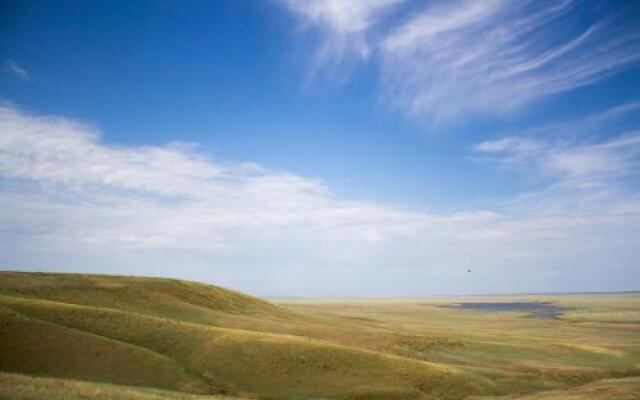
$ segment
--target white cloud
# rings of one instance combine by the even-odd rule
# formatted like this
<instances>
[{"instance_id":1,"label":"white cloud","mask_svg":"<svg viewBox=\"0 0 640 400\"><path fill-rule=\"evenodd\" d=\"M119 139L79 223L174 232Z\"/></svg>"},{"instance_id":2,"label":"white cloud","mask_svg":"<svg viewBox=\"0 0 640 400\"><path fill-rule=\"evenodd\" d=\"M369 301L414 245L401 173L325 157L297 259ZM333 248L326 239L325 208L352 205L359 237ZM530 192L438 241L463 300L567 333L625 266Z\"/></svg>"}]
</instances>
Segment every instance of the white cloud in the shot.
<instances>
[{"instance_id":1,"label":"white cloud","mask_svg":"<svg viewBox=\"0 0 640 400\"><path fill-rule=\"evenodd\" d=\"M564 176L568 179L575 181L593 181L605 179L613 175L624 175L635 170L634 166L638 164L636 158L640 152L640 132L634 132L625 137L602 143L585 145L570 149L555 149L549 155L547 168L554 173Z\"/></svg>"},{"instance_id":2,"label":"white cloud","mask_svg":"<svg viewBox=\"0 0 640 400\"><path fill-rule=\"evenodd\" d=\"M18 65L15 61L9 59L4 61L4 67L5 71L21 80L26 81L30 81L30 76L27 70Z\"/></svg>"},{"instance_id":3,"label":"white cloud","mask_svg":"<svg viewBox=\"0 0 640 400\"><path fill-rule=\"evenodd\" d=\"M469 25L481 22L501 11L501 6L505 4L503 0L490 0L483 2L467 2L462 8L459 4L452 6L448 4L439 8L433 7L415 17L400 27L385 40L384 46L396 50L415 50L440 35L457 31Z\"/></svg>"},{"instance_id":4,"label":"white cloud","mask_svg":"<svg viewBox=\"0 0 640 400\"><path fill-rule=\"evenodd\" d=\"M637 170L640 151L640 131L634 131L615 139L600 143L587 143L560 141L550 142L524 137L508 137L492 141L486 141L476 145L476 151L489 157L505 166L534 167L564 184L581 187L609 186L611 180L626 177L633 174Z\"/></svg>"},{"instance_id":5,"label":"white cloud","mask_svg":"<svg viewBox=\"0 0 640 400\"><path fill-rule=\"evenodd\" d=\"M53 200L64 202L64 207L74 207L79 205L58 197L59 191L77 194L81 201L102 204L106 202L116 215L121 215L124 223L140 224L136 231L154 230L163 219L169 218L171 224L186 225L194 231L212 229L240 228L258 232L264 228L287 227L339 238L342 232L360 231L353 239L357 241L376 240L398 232L408 232L414 229L416 215L405 211L364 202L341 201L333 198L327 187L319 181L277 171L271 171L250 163L220 163L195 151L191 147L175 145L130 148L106 145L100 142L98 132L86 125L65 119L34 116L6 107L0 110L0 173L5 179L35 182L49 189L55 188ZM166 212L165 218L149 218L152 222L142 223L128 214L132 210L143 215ZM194 246L199 244L206 249L209 242L204 237L202 242L195 240L176 241L172 246ZM140 237L143 244L148 244L146 234L122 235L130 239ZM93 238L82 233L75 239L101 241L106 238ZM173 233L161 233L162 243L172 240ZM174 216L185 222L173 221ZM97 210L92 206L89 211Z\"/></svg>"},{"instance_id":6,"label":"white cloud","mask_svg":"<svg viewBox=\"0 0 640 400\"><path fill-rule=\"evenodd\" d=\"M495 140L483 141L475 146L475 150L479 153L491 156L499 155L493 158L503 164L514 166L520 166L527 163L531 159L539 156L544 150L545 146L536 139L525 137L506 137Z\"/></svg>"},{"instance_id":7,"label":"white cloud","mask_svg":"<svg viewBox=\"0 0 640 400\"><path fill-rule=\"evenodd\" d=\"M446 6L428 8L387 37L382 46L382 53L387 97L392 103L414 115L437 119L450 118L469 111L500 112L517 108L531 101L547 95L566 91L594 83L612 74L636 64L640 59L640 31L617 25L615 20L592 21L591 25L580 29L575 22L575 10L584 5L573 1L547 3L537 2L517 2L494 0L483 2L460 1Z\"/></svg>"},{"instance_id":8,"label":"white cloud","mask_svg":"<svg viewBox=\"0 0 640 400\"><path fill-rule=\"evenodd\" d=\"M283 0L289 9L299 16L304 25L320 30L321 39L316 52L312 73L316 73L319 68L326 68L330 74L336 74L338 67L344 67L345 62L353 58L360 59L365 59L370 56L371 50L368 35L374 25L394 8L407 0Z\"/></svg>"},{"instance_id":9,"label":"white cloud","mask_svg":"<svg viewBox=\"0 0 640 400\"><path fill-rule=\"evenodd\" d=\"M287 0L286 3L291 9L303 15L316 24L321 25L339 34L362 33L371 27L382 12L407 0L310 0L306 1L300 0Z\"/></svg>"},{"instance_id":10,"label":"white cloud","mask_svg":"<svg viewBox=\"0 0 640 400\"><path fill-rule=\"evenodd\" d=\"M474 151L485 160L493 161L504 167L533 168L559 181L564 185L588 187L599 186L610 186L612 179L627 178L634 175L640 160L640 131L636 128L618 133L610 127L639 109L640 103L627 103L577 120L558 123L527 130L516 136L508 136L481 142L474 146Z\"/></svg>"},{"instance_id":11,"label":"white cloud","mask_svg":"<svg viewBox=\"0 0 640 400\"><path fill-rule=\"evenodd\" d=\"M338 68L346 54L357 54L378 63L381 72L382 96L392 107L418 118L434 121L450 119L469 113L498 113L511 112L539 98L597 83L607 77L637 65L640 60L640 31L621 17L621 13L604 15L602 11L595 11L590 4L574 0L554 2L493 0L481 1L459 0L454 1L412 2L406 7L414 12L409 18L394 12L399 9L393 1L372 2L318 1L295 2L299 7L294 9L310 23L321 28L327 39L318 49L321 59L335 61L327 67L332 70Z\"/></svg>"},{"instance_id":12,"label":"white cloud","mask_svg":"<svg viewBox=\"0 0 640 400\"><path fill-rule=\"evenodd\" d=\"M613 186L607 191L583 188L580 197L571 192L550 196L550 189L538 194L538 200L544 197L547 205L543 212L530 205L534 197L515 199L511 202L449 215L408 209L384 203L339 198L321 181L248 163L223 163L197 151L195 146L173 144L164 146L115 146L104 143L96 129L73 120L33 115L5 106L0 109L0 227L0 262L5 267L164 275L209 281L263 294L409 295L413 294L539 290L629 288L640 237L640 200L637 195L621 195ZM631 135L593 145L599 150L618 155L624 149L636 146L637 137ZM478 146L495 155L525 150L529 147L509 141ZM577 161L556 161L557 175L594 173L581 170ZM621 271L611 272L605 281L599 279L604 254L612 255L605 262L616 262ZM542 145L542 154L568 157L581 147L552 148ZM581 270L584 282L568 288L566 277ZM474 279L467 277L465 265L473 265ZM559 212L550 211L549 203L557 204ZM558 278L549 283L549 273Z\"/></svg>"}]
</instances>

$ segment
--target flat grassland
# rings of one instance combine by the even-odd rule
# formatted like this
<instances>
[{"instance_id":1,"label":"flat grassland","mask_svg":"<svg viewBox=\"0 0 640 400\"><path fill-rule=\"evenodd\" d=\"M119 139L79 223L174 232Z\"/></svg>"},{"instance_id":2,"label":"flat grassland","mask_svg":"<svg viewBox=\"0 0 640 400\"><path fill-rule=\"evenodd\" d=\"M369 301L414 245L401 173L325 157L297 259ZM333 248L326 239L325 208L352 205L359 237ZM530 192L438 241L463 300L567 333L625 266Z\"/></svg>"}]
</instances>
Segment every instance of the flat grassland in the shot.
<instances>
[{"instance_id":1,"label":"flat grassland","mask_svg":"<svg viewBox=\"0 0 640 400\"><path fill-rule=\"evenodd\" d=\"M65 274L0 272L0 399L40 400L111 399L169 400L222 399L513 399L529 400L540 399L640 399L640 298L639 294L468 297L397 300L279 300L268 302L215 286L168 279ZM553 319L534 319L526 312L487 312L440 307L459 302L518 302L543 301L567 308L563 314Z\"/></svg>"},{"instance_id":2,"label":"flat grassland","mask_svg":"<svg viewBox=\"0 0 640 400\"><path fill-rule=\"evenodd\" d=\"M355 300L282 300L276 303L298 313L333 318L341 317L361 324L364 332L372 332L364 327L368 327L388 332L373 337L362 334L351 338L350 346L364 346L408 357L452 366L477 373L490 379L495 383L500 396L469 397L475 399L640 399L640 293L622 294L483 296L467 297L443 297L423 299ZM461 302L547 302L565 308L564 314L552 319L538 319L525 312L488 312L440 307Z\"/></svg>"}]
</instances>

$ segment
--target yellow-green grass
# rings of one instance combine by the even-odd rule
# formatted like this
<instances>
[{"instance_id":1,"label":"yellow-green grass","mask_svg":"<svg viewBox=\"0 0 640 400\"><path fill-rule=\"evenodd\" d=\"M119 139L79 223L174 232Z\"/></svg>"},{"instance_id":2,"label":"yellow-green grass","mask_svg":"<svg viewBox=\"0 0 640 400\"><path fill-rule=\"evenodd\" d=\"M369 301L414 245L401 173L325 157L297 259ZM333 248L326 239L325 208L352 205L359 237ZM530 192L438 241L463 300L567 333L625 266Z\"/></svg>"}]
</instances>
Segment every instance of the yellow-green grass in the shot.
<instances>
[{"instance_id":1,"label":"yellow-green grass","mask_svg":"<svg viewBox=\"0 0 640 400\"><path fill-rule=\"evenodd\" d=\"M0 400L239 400L241 399L224 396L211 396L193 395L172 391L166 391L155 389L71 380L28 376L24 375L0 372Z\"/></svg>"},{"instance_id":2,"label":"yellow-green grass","mask_svg":"<svg viewBox=\"0 0 640 400\"><path fill-rule=\"evenodd\" d=\"M640 312L640 294L556 296L507 296L452 298L368 300L281 300L274 304L222 288L196 283L164 279L65 274L0 273L0 371L56 378L125 385L203 395L225 394L244 398L279 399L451 399L474 395L547 396L554 393L579 393L612 384L607 379L640 376L640 323L635 316ZM491 313L439 307L459 301L547 301L567 308L566 313L556 319L540 320L523 313ZM629 388L633 378L619 379Z\"/></svg>"},{"instance_id":3,"label":"yellow-green grass","mask_svg":"<svg viewBox=\"0 0 640 400\"><path fill-rule=\"evenodd\" d=\"M82 297L56 293L54 276L46 275L46 284L23 285L18 292L0 276L4 295L0 295L0 322L3 338L0 342L0 370L44 376L160 388L199 394L223 394L272 399L436 399L457 399L471 394L496 393L492 383L478 374L457 368L297 335L264 332L278 320L292 327L299 316L267 303L249 298L252 312L246 313L242 301L234 302L228 313L224 309L225 299L216 299L215 307L207 308L207 300L198 296L200 311L195 319L192 314L173 316L162 302L184 301L180 306L190 311L193 304L189 284L177 285L184 292L156 298L150 313L144 313L143 305L154 293L141 293L140 278L132 279L135 292L144 300L124 298L122 285L131 285L129 278L113 278L117 288L113 307L109 307L107 291L111 288L108 277L63 276L60 292L74 286L73 279L77 278L81 286L99 279L101 287L108 286L100 294L98 302L90 297L91 289L81 289ZM256 321L256 331L216 326L222 318L226 313L226 321L241 324ZM306 331L320 325L322 319L300 317L299 321ZM165 282L151 279L149 291L166 289ZM269 321L262 327L258 321Z\"/></svg>"},{"instance_id":4,"label":"yellow-green grass","mask_svg":"<svg viewBox=\"0 0 640 400\"><path fill-rule=\"evenodd\" d=\"M609 379L597 381L583 386L569 389L545 391L529 395L515 396L485 397L473 397L468 400L635 400L640 399L640 378L636 377L631 378L615 379Z\"/></svg>"},{"instance_id":5,"label":"yellow-green grass","mask_svg":"<svg viewBox=\"0 0 640 400\"><path fill-rule=\"evenodd\" d=\"M264 314L276 313L282 310L270 303L238 292L216 286L193 282L170 279L139 277L77 274L29 273L16 272L0 272L0 294L20 297L41 299L67 303L109 308L158 316L207 323L215 321L216 312L221 312L239 315Z\"/></svg>"},{"instance_id":6,"label":"yellow-green grass","mask_svg":"<svg viewBox=\"0 0 640 400\"><path fill-rule=\"evenodd\" d=\"M501 393L527 393L548 389L572 387L605 378L632 376L640 376L640 324L620 316L627 313L640 311L640 294L621 294L617 295L456 297L402 300L280 300L279 304L293 311L306 315L341 316L350 323L358 319L370 326L387 327L396 334L380 337L387 347L386 351L412 358L453 365L475 371L493 379ZM498 312L482 312L438 307L462 301L508 302L531 301L548 301L568 308L567 314L555 319L535 319L524 313ZM584 317L596 309L608 317L597 321ZM582 320L577 320L574 313L582 315Z\"/></svg>"},{"instance_id":7,"label":"yellow-green grass","mask_svg":"<svg viewBox=\"0 0 640 400\"><path fill-rule=\"evenodd\" d=\"M0 311L0 370L66 378L97 380L116 383L180 390L191 392L207 392L207 386L203 381L187 373L175 360L144 348L87 332L23 316L3 307Z\"/></svg>"}]
</instances>

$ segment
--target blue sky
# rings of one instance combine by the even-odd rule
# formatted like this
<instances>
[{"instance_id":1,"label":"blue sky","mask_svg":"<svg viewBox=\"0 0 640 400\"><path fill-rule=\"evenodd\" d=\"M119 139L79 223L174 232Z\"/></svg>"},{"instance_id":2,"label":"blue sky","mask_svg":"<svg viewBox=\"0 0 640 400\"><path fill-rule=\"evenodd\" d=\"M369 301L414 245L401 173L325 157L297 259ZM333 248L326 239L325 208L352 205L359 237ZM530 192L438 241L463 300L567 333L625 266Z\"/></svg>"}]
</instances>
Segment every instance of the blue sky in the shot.
<instances>
[{"instance_id":1,"label":"blue sky","mask_svg":"<svg viewBox=\"0 0 640 400\"><path fill-rule=\"evenodd\" d=\"M4 2L0 14L0 202L5 211L0 218L3 268L174 276L222 284L262 295L407 296L435 294L639 289L640 227L640 7L637 2L557 1L271 0L265 1Z\"/></svg>"}]
</instances>

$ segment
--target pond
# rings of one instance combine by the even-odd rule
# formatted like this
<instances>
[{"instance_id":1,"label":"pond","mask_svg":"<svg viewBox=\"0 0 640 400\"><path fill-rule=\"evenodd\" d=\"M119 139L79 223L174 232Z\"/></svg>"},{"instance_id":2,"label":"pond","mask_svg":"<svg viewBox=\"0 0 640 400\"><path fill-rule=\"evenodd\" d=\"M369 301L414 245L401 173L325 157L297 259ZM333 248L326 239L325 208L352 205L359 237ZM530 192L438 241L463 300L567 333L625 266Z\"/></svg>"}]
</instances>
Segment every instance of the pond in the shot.
<instances>
[{"instance_id":1,"label":"pond","mask_svg":"<svg viewBox=\"0 0 640 400\"><path fill-rule=\"evenodd\" d=\"M445 305L441 307L491 312L525 312L529 313L531 317L542 319L552 319L562 314L566 309L547 302L463 302L450 305Z\"/></svg>"}]
</instances>

